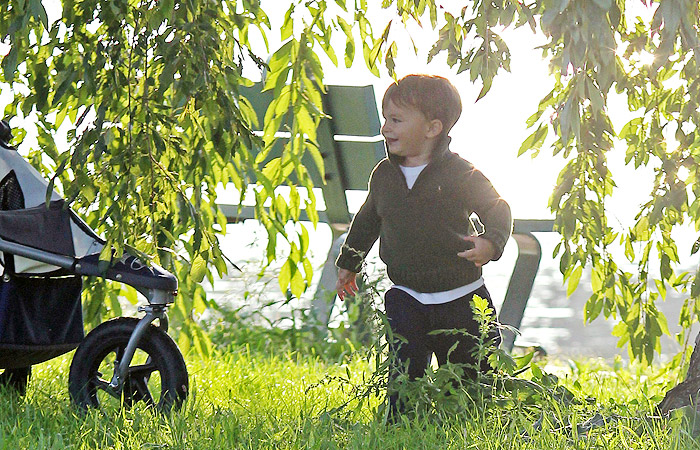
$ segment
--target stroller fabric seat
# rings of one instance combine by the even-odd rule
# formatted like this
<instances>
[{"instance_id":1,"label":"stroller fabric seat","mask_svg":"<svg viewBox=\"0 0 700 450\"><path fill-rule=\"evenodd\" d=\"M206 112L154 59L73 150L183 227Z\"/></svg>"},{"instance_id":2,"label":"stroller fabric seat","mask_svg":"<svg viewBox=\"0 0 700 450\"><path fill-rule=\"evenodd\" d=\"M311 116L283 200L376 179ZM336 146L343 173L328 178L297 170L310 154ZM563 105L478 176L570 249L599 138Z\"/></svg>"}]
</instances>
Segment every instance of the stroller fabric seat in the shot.
<instances>
[{"instance_id":1,"label":"stroller fabric seat","mask_svg":"<svg viewBox=\"0 0 700 450\"><path fill-rule=\"evenodd\" d=\"M58 254L69 256L74 256L74 247L71 239L56 239L52 237L60 237L71 236L70 213L66 208L63 200L50 202L48 207L43 205L32 208L4 211L0 210L0 237L9 241Z\"/></svg>"}]
</instances>

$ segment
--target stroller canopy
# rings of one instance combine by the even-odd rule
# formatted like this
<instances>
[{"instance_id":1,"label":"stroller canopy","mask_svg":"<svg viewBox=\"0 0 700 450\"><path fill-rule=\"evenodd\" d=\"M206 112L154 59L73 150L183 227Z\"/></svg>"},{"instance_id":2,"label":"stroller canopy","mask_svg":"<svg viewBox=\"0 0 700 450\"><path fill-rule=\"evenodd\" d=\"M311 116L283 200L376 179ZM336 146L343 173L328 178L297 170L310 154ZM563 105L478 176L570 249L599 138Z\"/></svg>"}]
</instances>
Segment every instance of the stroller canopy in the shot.
<instances>
[{"instance_id":1,"label":"stroller canopy","mask_svg":"<svg viewBox=\"0 0 700 450\"><path fill-rule=\"evenodd\" d=\"M15 150L0 139L0 238L41 250L61 255L79 258L100 252L104 243L68 206L58 193L52 191L47 205L48 181ZM1 255L3 264L17 274L48 274L60 271L59 267L18 256Z\"/></svg>"}]
</instances>

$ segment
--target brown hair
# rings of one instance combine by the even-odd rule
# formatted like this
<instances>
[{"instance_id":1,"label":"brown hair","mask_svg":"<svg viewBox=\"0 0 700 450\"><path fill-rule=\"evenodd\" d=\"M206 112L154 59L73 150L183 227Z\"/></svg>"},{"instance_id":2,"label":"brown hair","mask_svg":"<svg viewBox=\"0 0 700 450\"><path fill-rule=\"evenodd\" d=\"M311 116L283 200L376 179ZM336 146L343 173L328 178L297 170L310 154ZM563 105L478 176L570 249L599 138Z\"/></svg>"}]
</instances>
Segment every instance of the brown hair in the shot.
<instances>
[{"instance_id":1,"label":"brown hair","mask_svg":"<svg viewBox=\"0 0 700 450\"><path fill-rule=\"evenodd\" d=\"M443 126L443 135L447 134L461 115L462 108L460 96L456 88L444 77L433 75L413 74L404 77L390 85L384 95L381 108L385 109L390 100L396 105L413 107L418 110L429 120L437 119L441 121Z\"/></svg>"}]
</instances>

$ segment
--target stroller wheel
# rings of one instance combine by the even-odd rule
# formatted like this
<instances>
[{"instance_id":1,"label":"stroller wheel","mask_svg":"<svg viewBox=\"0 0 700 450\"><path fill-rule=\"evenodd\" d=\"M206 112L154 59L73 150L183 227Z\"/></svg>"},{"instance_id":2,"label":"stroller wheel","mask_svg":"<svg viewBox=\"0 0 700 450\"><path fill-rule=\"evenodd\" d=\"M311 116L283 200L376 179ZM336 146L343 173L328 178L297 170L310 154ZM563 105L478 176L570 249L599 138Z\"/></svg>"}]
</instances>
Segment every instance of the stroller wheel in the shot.
<instances>
[{"instance_id":1,"label":"stroller wheel","mask_svg":"<svg viewBox=\"0 0 700 450\"><path fill-rule=\"evenodd\" d=\"M71 364L69 375L69 391L72 402L83 410L89 407L104 407L110 403L119 406L131 407L139 401L160 411L167 412L172 408L178 408L187 396L188 388L188 375L184 360L176 344L168 334L151 324L142 337L129 367L121 391L117 392L108 385L123 355L130 337L138 322L136 318L117 318L101 324L87 335L76 351Z\"/></svg>"},{"instance_id":2,"label":"stroller wheel","mask_svg":"<svg viewBox=\"0 0 700 450\"><path fill-rule=\"evenodd\" d=\"M0 387L5 387L13 390L23 396L26 392L27 387L31 374L31 366L26 367L10 369L5 369L3 373L0 376Z\"/></svg>"}]
</instances>

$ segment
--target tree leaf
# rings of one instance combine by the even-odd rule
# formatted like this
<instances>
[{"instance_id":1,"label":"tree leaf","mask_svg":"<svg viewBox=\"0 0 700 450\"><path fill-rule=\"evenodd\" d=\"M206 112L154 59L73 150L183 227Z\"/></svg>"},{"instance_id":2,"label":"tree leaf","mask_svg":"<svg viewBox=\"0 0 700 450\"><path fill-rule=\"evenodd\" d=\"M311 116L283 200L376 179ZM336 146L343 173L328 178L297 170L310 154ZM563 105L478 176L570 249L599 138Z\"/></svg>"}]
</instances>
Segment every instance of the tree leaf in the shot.
<instances>
[{"instance_id":1,"label":"tree leaf","mask_svg":"<svg viewBox=\"0 0 700 450\"><path fill-rule=\"evenodd\" d=\"M477 101L484 97L489 91L491 87L492 83L492 78L483 78L482 76L483 85L481 90L476 100Z\"/></svg>"},{"instance_id":2,"label":"tree leaf","mask_svg":"<svg viewBox=\"0 0 700 450\"><path fill-rule=\"evenodd\" d=\"M45 30L49 30L48 18L46 10L41 0L29 0L30 9L34 17L36 17L42 24Z\"/></svg>"},{"instance_id":3,"label":"tree leaf","mask_svg":"<svg viewBox=\"0 0 700 450\"><path fill-rule=\"evenodd\" d=\"M540 125L535 131L528 136L522 144L518 152L518 156L520 156L524 153L531 150L539 150L544 142L548 133L548 126L544 125Z\"/></svg>"},{"instance_id":4,"label":"tree leaf","mask_svg":"<svg viewBox=\"0 0 700 450\"><path fill-rule=\"evenodd\" d=\"M203 281L207 271L207 267L206 262L202 257L198 255L192 262L190 271L190 275L195 282L200 283Z\"/></svg>"},{"instance_id":5,"label":"tree leaf","mask_svg":"<svg viewBox=\"0 0 700 450\"><path fill-rule=\"evenodd\" d=\"M578 286L580 279L582 274L583 268L579 265L572 271L568 277L567 286L567 297L570 297L574 292Z\"/></svg>"},{"instance_id":6,"label":"tree leaf","mask_svg":"<svg viewBox=\"0 0 700 450\"><path fill-rule=\"evenodd\" d=\"M700 265L696 271L691 287L691 297L696 298L700 298Z\"/></svg>"}]
</instances>

